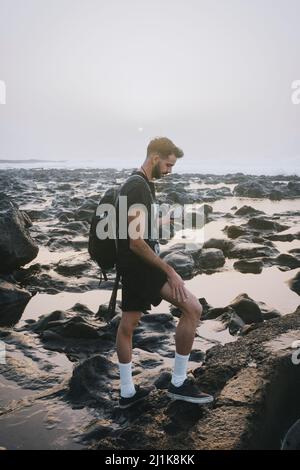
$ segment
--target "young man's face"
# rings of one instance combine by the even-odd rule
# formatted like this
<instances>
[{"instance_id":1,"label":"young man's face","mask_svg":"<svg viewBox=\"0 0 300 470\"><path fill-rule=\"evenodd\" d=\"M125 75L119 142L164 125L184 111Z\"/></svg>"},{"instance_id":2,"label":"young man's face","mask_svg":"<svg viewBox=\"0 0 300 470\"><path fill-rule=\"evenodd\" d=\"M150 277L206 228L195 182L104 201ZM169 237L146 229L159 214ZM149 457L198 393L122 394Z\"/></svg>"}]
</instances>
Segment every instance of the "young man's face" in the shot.
<instances>
[{"instance_id":1,"label":"young man's face","mask_svg":"<svg viewBox=\"0 0 300 470\"><path fill-rule=\"evenodd\" d=\"M172 169L175 164L177 160L176 156L174 154L170 154L167 158L164 159L158 156L157 162L155 164L152 170L152 178L158 179L171 173Z\"/></svg>"}]
</instances>

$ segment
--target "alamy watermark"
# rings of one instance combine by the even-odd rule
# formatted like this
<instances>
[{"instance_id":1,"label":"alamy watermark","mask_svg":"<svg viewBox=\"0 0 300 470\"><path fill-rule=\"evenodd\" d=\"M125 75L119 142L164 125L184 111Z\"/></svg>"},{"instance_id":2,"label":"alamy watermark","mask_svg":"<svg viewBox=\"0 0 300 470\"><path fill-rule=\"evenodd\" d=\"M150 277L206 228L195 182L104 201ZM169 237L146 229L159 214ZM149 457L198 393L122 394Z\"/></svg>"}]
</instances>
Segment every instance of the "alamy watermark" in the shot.
<instances>
[{"instance_id":1,"label":"alamy watermark","mask_svg":"<svg viewBox=\"0 0 300 470\"><path fill-rule=\"evenodd\" d=\"M2 80L0 80L0 104L6 104L6 85L4 81Z\"/></svg>"},{"instance_id":2,"label":"alamy watermark","mask_svg":"<svg viewBox=\"0 0 300 470\"><path fill-rule=\"evenodd\" d=\"M128 210L127 200L127 196L119 196L118 212L113 204L100 204L97 209L96 214L99 218L96 228L97 237L102 240L107 238L112 239L126 239L129 237L134 240L141 238L156 240L160 238L166 240L173 238L183 238L186 249L191 249L195 243L199 249L199 244L203 244L204 240L204 234L205 216L204 205L188 204L183 205L175 204L151 204L151 213L149 214L146 206L142 204L132 204ZM128 217L132 218L128 224Z\"/></svg>"},{"instance_id":3,"label":"alamy watermark","mask_svg":"<svg viewBox=\"0 0 300 470\"><path fill-rule=\"evenodd\" d=\"M2 363L2 365L6 364L6 347L4 342L2 341L0 341L0 366Z\"/></svg>"},{"instance_id":4,"label":"alamy watermark","mask_svg":"<svg viewBox=\"0 0 300 470\"><path fill-rule=\"evenodd\" d=\"M292 355L292 363L295 365L300 365L300 340L297 340L293 342L291 346L295 350Z\"/></svg>"},{"instance_id":5,"label":"alamy watermark","mask_svg":"<svg viewBox=\"0 0 300 470\"><path fill-rule=\"evenodd\" d=\"M291 89L293 90L291 96L291 100L294 105L299 105L300 103L300 80L294 80L291 85Z\"/></svg>"}]
</instances>

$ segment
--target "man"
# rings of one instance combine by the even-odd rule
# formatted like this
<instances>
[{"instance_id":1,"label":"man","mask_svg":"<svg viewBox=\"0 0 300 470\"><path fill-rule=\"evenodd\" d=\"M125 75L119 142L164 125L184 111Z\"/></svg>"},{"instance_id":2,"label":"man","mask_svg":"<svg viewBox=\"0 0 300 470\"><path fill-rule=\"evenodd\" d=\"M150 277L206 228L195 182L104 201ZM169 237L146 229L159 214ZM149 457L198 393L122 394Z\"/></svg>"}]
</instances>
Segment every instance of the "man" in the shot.
<instances>
[{"instance_id":1,"label":"man","mask_svg":"<svg viewBox=\"0 0 300 470\"><path fill-rule=\"evenodd\" d=\"M132 339L133 333L144 311L151 309L151 304L157 306L163 299L180 308L182 312L176 331L175 340L176 344L175 363L171 382L168 389L168 395L172 398L202 404L213 401L213 397L200 391L191 379L187 378L187 371L188 361L195 334L202 312L202 308L197 298L187 290L182 279L171 266L158 256L159 250L158 240L153 239L149 236L153 222L151 218L151 207L155 201L155 190L153 180L171 173L177 159L183 157L183 153L169 138L157 138L148 143L146 159L139 170L133 173L140 177L129 178L121 188L120 196L127 196L128 216L127 235L126 239L119 239L117 268L122 278L122 316L118 329L116 343L119 364L121 388L119 404L120 408L127 408L146 397L153 388L134 386L132 375ZM132 211L133 204L142 204L147 210ZM131 232L132 225L135 229L135 237ZM148 232L145 237L146 227L148 225Z\"/></svg>"}]
</instances>

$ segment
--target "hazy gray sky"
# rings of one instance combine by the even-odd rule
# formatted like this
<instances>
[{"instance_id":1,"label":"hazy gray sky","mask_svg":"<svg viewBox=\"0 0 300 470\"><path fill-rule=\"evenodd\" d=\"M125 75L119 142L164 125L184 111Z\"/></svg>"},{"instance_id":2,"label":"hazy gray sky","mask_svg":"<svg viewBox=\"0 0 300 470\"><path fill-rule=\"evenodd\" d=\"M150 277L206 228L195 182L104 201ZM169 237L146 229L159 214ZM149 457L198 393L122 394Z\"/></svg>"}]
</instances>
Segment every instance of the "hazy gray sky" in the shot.
<instances>
[{"instance_id":1,"label":"hazy gray sky","mask_svg":"<svg viewBox=\"0 0 300 470\"><path fill-rule=\"evenodd\" d=\"M0 79L6 82L6 105L0 105L0 158L37 158L83 160L98 160L100 166L136 166L144 156L147 144L152 137L160 135L168 136L185 151L185 157L177 164L178 170L223 171L227 172L249 170L299 172L300 152L300 106L291 103L291 83L300 78L300 0L7 0L0 0Z\"/></svg>"}]
</instances>

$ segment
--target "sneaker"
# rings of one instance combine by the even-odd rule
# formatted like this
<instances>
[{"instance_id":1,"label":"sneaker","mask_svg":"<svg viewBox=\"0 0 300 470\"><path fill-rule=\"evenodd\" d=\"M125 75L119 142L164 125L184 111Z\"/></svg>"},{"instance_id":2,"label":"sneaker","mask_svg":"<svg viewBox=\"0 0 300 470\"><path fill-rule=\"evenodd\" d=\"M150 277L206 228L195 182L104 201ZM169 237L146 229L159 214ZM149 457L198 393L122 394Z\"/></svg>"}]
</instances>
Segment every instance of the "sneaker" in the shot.
<instances>
[{"instance_id":1,"label":"sneaker","mask_svg":"<svg viewBox=\"0 0 300 470\"><path fill-rule=\"evenodd\" d=\"M155 387L153 386L145 387L141 387L138 385L135 386L136 392L132 397L126 398L120 396L119 403L119 408L124 409L128 408L134 405L147 397L150 393Z\"/></svg>"},{"instance_id":2,"label":"sneaker","mask_svg":"<svg viewBox=\"0 0 300 470\"><path fill-rule=\"evenodd\" d=\"M201 391L195 383L195 382L192 378L188 377L181 386L177 387L170 383L167 393L170 398L177 400L181 400L193 403L202 404L212 403L214 399L213 396L207 394Z\"/></svg>"}]
</instances>

